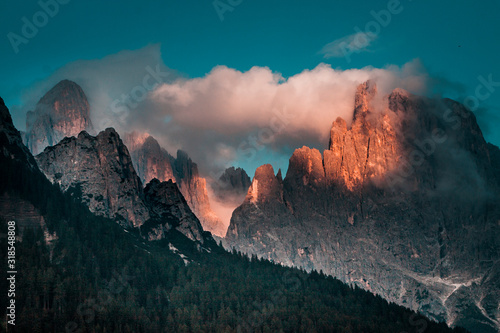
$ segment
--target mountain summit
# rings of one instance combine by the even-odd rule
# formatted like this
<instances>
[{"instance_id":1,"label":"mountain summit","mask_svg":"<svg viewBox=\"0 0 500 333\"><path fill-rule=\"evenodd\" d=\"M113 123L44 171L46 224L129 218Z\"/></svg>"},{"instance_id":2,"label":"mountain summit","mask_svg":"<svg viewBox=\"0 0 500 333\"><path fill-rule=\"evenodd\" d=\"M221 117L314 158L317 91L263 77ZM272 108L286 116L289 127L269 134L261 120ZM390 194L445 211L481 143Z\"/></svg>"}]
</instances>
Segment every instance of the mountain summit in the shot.
<instances>
[{"instance_id":1,"label":"mountain summit","mask_svg":"<svg viewBox=\"0 0 500 333\"><path fill-rule=\"evenodd\" d=\"M59 184L63 191L74 189L81 192L82 199L88 206L92 212L106 217L119 219L123 226L132 227L138 227L150 218L147 208L142 199L142 184L134 169L130 156L127 149L113 128L109 128L94 137L83 131L76 137L66 138L56 145L45 149L42 153L36 156L39 167L52 182Z\"/></svg>"},{"instance_id":2,"label":"mountain summit","mask_svg":"<svg viewBox=\"0 0 500 333\"><path fill-rule=\"evenodd\" d=\"M145 184L155 178L161 181L167 181L171 180L176 183L180 191L191 209L200 220L204 229L222 237L227 228L223 226L220 220L212 209L209 200L206 179L199 175L197 164L193 162L186 152L178 149L176 157L169 154L166 150L161 147L156 139L149 135L144 133L133 132L127 133L124 137L124 141L129 149L132 160L138 175Z\"/></svg>"},{"instance_id":3,"label":"mountain summit","mask_svg":"<svg viewBox=\"0 0 500 333\"><path fill-rule=\"evenodd\" d=\"M355 289L317 271L310 274L239 254L225 252L202 230L199 222L190 210L175 183L152 180L146 187L144 193L153 218L136 230L125 230L109 219L94 215L71 194L63 194L59 187L50 183L33 163L33 157L22 143L20 134L14 127L7 109L0 97L0 223L5 231L12 216L19 231L15 244L16 252L23 254L21 284L16 290L15 303L21 311L16 312L15 332L57 332L89 329L96 332L115 331L118 326L124 331L163 332L205 331L210 332L281 332L302 331L333 332L411 332L416 323L428 332L465 333L463 329L451 329L441 323L437 324L405 308L398 306L360 289ZM32 224L28 225L19 217L31 215ZM86 149L67 152L84 155L90 152ZM7 237L2 237L2 248L7 248ZM102 137L115 136L110 129ZM145 242L140 236L146 237L155 242ZM4 280L8 274L3 270Z\"/></svg>"},{"instance_id":4,"label":"mountain summit","mask_svg":"<svg viewBox=\"0 0 500 333\"><path fill-rule=\"evenodd\" d=\"M25 141L26 145L34 155L40 154L45 147L55 145L65 137L77 136L82 131L86 131L93 134L94 130L90 117L89 104L86 96L81 87L73 81L66 80L62 80L43 96L37 104L34 111L27 112Z\"/></svg>"},{"instance_id":5,"label":"mountain summit","mask_svg":"<svg viewBox=\"0 0 500 333\"><path fill-rule=\"evenodd\" d=\"M497 147L486 143L473 113L459 103L448 99L438 100L413 95L398 88L387 96L379 96L375 82L369 81L359 86L354 97L355 105L351 124L338 117L331 126L329 149L322 154L318 150L305 147L296 150L290 160L285 180L267 165L258 168L244 203L234 211L226 237L230 248L285 264L323 272L376 293L389 300L422 312L437 320L466 327L473 332L493 332L500 328L498 310L500 295L499 281L500 243L500 192L497 175L500 163Z\"/></svg>"}]
</instances>

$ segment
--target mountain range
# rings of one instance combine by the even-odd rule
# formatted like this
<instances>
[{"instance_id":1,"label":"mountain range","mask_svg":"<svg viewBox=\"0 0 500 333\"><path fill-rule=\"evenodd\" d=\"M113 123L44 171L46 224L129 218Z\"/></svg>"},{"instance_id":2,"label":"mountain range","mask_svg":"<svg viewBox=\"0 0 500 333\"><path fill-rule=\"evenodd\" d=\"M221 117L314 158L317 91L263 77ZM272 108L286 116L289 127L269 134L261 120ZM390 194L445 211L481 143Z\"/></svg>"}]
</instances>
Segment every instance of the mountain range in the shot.
<instances>
[{"instance_id":1,"label":"mountain range","mask_svg":"<svg viewBox=\"0 0 500 333\"><path fill-rule=\"evenodd\" d=\"M375 82L368 81L358 86L354 99L353 121L337 118L331 126L329 148L323 152L306 147L295 150L284 178L268 164L257 169L244 202L234 211L226 238L229 247L290 266L319 270L377 294L391 301L422 312L436 320L465 327L474 332L493 332L500 329L500 277L499 273L500 197L498 178L498 147L486 143L473 113L457 102L448 99L438 100L413 95L401 89L396 89L387 96L379 96Z\"/></svg>"},{"instance_id":2,"label":"mountain range","mask_svg":"<svg viewBox=\"0 0 500 333\"><path fill-rule=\"evenodd\" d=\"M193 244L192 258L220 251L211 236L225 236L223 243L234 255L238 253L311 272L328 275L451 326L462 326L473 332L494 332L500 329L499 283L500 171L500 149L485 142L473 113L456 101L425 98L397 89L385 97L378 93L376 83L370 80L359 86L355 95L353 119L336 119L332 124L328 149L323 152L307 147L298 148L292 156L285 177L268 165L258 167L252 181L242 168L228 168L217 181L209 185L187 153L179 150L174 158L150 134L134 132L121 136L110 127L96 135L90 119L89 104L82 89L76 83L64 80L50 90L27 116L27 129L22 140L13 127L4 105L2 111L4 156L18 160L39 178L46 178L67 196L100 218L112 220L126 232L136 234L139 240L168 244L169 251L180 254L173 244L178 234ZM47 228L47 217L39 213L31 200L23 199L11 191L4 191L0 203L4 217L22 219L26 226L40 225L44 231L45 242L54 249L60 236ZM211 207L212 199L236 205L229 227L224 225ZM20 203L25 207L25 214L13 208ZM215 197L209 198L209 189Z\"/></svg>"},{"instance_id":3,"label":"mountain range","mask_svg":"<svg viewBox=\"0 0 500 333\"><path fill-rule=\"evenodd\" d=\"M40 99L36 106L34 111L28 111L26 118L26 131L24 137L25 144L35 156L42 151L45 147L54 145L61 141L66 136L70 137L78 135L81 131L94 132L93 126L90 117L90 107L86 96L82 88L73 81L63 80L57 84Z\"/></svg>"},{"instance_id":4,"label":"mountain range","mask_svg":"<svg viewBox=\"0 0 500 333\"><path fill-rule=\"evenodd\" d=\"M133 163L143 183L146 183L155 178L164 181L172 180L178 185L179 189L193 211L200 219L204 229L222 237L227 229L216 215L211 208L207 190L207 186L206 179L200 176L198 170L198 166L191 160L186 152L178 149L176 159L159 145L158 141L148 134L135 132L125 134L125 144L129 148Z\"/></svg>"}]
</instances>

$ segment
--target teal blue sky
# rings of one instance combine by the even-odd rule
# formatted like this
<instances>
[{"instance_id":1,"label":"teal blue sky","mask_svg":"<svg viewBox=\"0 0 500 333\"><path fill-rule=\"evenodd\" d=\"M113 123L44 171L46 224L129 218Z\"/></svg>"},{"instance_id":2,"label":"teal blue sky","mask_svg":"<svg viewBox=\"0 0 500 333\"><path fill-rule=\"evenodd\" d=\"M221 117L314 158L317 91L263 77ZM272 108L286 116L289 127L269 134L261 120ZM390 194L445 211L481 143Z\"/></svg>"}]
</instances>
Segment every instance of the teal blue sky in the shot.
<instances>
[{"instance_id":1,"label":"teal blue sky","mask_svg":"<svg viewBox=\"0 0 500 333\"><path fill-rule=\"evenodd\" d=\"M418 58L438 83L436 90L459 100L474 94L481 76L500 83L500 68L498 58L500 51L500 0L471 1L465 0L426 1L422 0L402 0L396 7L394 1L304 1L222 0L217 2L209 1L173 1L167 0L119 1L71 0L59 5L58 12L39 28L37 33L25 43L13 47L12 33L22 37L23 16L31 22L42 7L39 2L22 0L15 2L3 1L2 7L0 54L0 94L9 106L23 104L22 96L33 84L49 77L58 69L72 62L83 59L97 59L126 50L136 50L151 44L160 44L163 64L189 77L202 77L217 65L224 65L244 72L254 66L265 66L288 77L324 62L338 69L361 68L366 66L383 67L392 64L399 66ZM397 8L387 24L380 25L375 37L357 53L350 54L349 58L341 56L326 57L321 51L327 44L365 30L368 24L376 22L373 14L389 7ZM493 89L476 112L487 141L500 145L500 86ZM14 119L21 119L24 115L14 115Z\"/></svg>"}]
</instances>

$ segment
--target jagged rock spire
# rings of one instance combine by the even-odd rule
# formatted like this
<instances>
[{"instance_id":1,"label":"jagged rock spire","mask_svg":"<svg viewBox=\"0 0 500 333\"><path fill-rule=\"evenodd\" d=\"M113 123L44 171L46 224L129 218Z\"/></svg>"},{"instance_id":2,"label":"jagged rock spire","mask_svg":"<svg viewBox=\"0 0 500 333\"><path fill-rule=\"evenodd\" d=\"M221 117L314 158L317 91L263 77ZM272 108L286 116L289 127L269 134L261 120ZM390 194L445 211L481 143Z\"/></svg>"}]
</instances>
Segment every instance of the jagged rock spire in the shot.
<instances>
[{"instance_id":1,"label":"jagged rock spire","mask_svg":"<svg viewBox=\"0 0 500 333\"><path fill-rule=\"evenodd\" d=\"M36 155L44 150L45 147L54 145L64 138L78 135L83 129L93 135L94 131L90 116L90 110L87 98L81 87L73 81L63 80L57 84L43 96L37 104L34 111L27 112L25 143L32 153Z\"/></svg>"},{"instance_id":2,"label":"jagged rock spire","mask_svg":"<svg viewBox=\"0 0 500 333\"><path fill-rule=\"evenodd\" d=\"M282 193L282 183L279 178L275 175L273 167L269 164L265 164L257 168L251 185L249 189L246 197L244 202L250 202L257 205L260 203L272 201L276 200L280 202L284 201L283 200Z\"/></svg>"}]
</instances>

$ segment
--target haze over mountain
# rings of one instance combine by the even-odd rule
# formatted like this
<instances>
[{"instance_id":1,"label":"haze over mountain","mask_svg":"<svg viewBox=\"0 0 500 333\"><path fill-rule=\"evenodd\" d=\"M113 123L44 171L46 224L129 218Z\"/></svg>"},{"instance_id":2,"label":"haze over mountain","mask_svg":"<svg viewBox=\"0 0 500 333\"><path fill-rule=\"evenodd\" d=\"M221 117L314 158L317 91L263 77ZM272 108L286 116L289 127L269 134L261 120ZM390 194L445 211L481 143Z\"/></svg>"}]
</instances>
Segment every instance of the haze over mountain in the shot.
<instances>
[{"instance_id":1,"label":"haze over mountain","mask_svg":"<svg viewBox=\"0 0 500 333\"><path fill-rule=\"evenodd\" d=\"M425 94L440 93L441 82L430 75L424 65L417 59L403 63L399 66L342 70L323 63L287 76L272 68L255 66L244 70L223 66L216 66L200 77L186 78L167 67L161 57L160 45L149 45L139 50L127 50L99 59L74 61L54 72L50 77L30 86L22 97L22 106L18 110L24 122L26 111L33 107L38 99L61 80L71 79L82 87L90 102L92 111L92 121L97 132L111 126L122 135L135 131L153 136L163 148L173 155L180 149L187 152L198 165L200 174L209 181L218 179L229 166L242 167L251 175L259 165L270 162L275 168L286 169L289 157L295 148L305 144L323 149L328 138L329 123L338 116L348 119L352 117L353 101L349 98L355 91L357 85L369 79L378 79L379 89L389 92L397 86L416 93ZM143 81L146 77L148 85L144 86ZM23 123L17 126L22 129Z\"/></svg>"},{"instance_id":2,"label":"haze over mountain","mask_svg":"<svg viewBox=\"0 0 500 333\"><path fill-rule=\"evenodd\" d=\"M130 154L114 129L107 129L94 138L85 131L93 132L88 101L81 87L73 81L63 80L57 84L42 97L35 111L27 113L28 131L25 136L26 143L34 154L41 152L48 146L54 146L65 137L74 137L39 155L38 162L49 179L60 184L64 190L77 186L83 190L84 196L92 211L107 217L122 217L124 225L140 226L150 218L146 206L142 198L142 186L155 178L161 181L174 180L190 207L201 220L204 229L221 236L225 234L229 221L224 225L211 209L207 191L206 180L199 176L197 166L184 151L177 151L177 158L172 157L152 136L135 132L125 134L125 143L130 150ZM82 150L93 153L89 154L80 154ZM104 170L104 166L109 166L112 170Z\"/></svg>"},{"instance_id":3,"label":"haze over mountain","mask_svg":"<svg viewBox=\"0 0 500 333\"><path fill-rule=\"evenodd\" d=\"M81 87L74 82L67 80L63 80L56 85L41 98L37 104L34 111L29 111L26 116L26 124L25 143L34 155L42 152L45 147L54 145L67 136L76 136L82 131L86 131L92 133L94 130L90 117L89 104L86 96Z\"/></svg>"},{"instance_id":4,"label":"haze over mountain","mask_svg":"<svg viewBox=\"0 0 500 333\"><path fill-rule=\"evenodd\" d=\"M186 219L196 219L174 183L153 180L146 186L145 197L150 209L150 215L156 215L157 220L142 224L140 230L127 228L120 219L111 220L91 214L81 191L68 191L64 194L59 186L51 184L39 170L33 157L22 142L21 135L14 127L8 110L0 97L0 213L1 230L7 230L6 219L16 218L15 252L24 260L15 263L16 268L23 272L21 279L12 281L12 272L1 271L2 287L16 285L15 303L1 297L1 306L16 306L19 311L7 324L8 315L2 319L2 326L10 325L10 331L64 331L79 329L102 331L114 330L151 332L194 331L272 331L309 330L349 332L353 330L368 331L403 331L419 326L432 332L466 332L461 329L450 329L444 324L436 324L412 312L359 289L353 289L332 278L316 272L310 274L239 254L226 252L215 244L209 235L204 233L204 244L190 237L196 224L186 224ZM93 147L81 145L79 150L66 148L71 141L95 142L107 137L107 142L100 142L102 148L116 147L103 155L110 157L116 153L114 161L103 159L104 178L114 173L135 178L135 173L120 172L120 164L130 166L130 158L115 131L110 129L93 138L83 131L78 138L67 138L44 152L59 150L61 159L53 163L63 163L71 160L70 155L80 159L94 155ZM85 179L88 174L81 168L72 175ZM31 207L31 211L14 211L17 205ZM2 249L8 249L7 236L0 239ZM271 305L257 311L256 306L265 303ZM84 164L98 172L100 166ZM34 224L24 224L28 216ZM237 299L235 294L244 294L245 298ZM141 237L151 240L147 245Z\"/></svg>"},{"instance_id":5,"label":"haze over mountain","mask_svg":"<svg viewBox=\"0 0 500 333\"><path fill-rule=\"evenodd\" d=\"M125 227L137 229L148 240L164 239L174 229L201 244L206 241L203 229L221 237L227 233L224 244L228 247L294 266L319 270L379 294L390 300L423 312L437 320L468 327L476 332L497 326L498 316L494 299L498 294L496 266L499 245L492 235L497 234L498 198L498 148L485 142L473 114L457 102L419 97L399 88L386 95L372 79L354 89L352 121L336 118L330 130L329 149L322 155L318 150L305 147L295 150L283 180L280 169L276 177L271 164L258 168L252 182L242 168L228 168L208 186L205 178L199 175L198 167L182 149L173 157L150 134L135 131L127 134L123 143L115 129L109 128L94 137L84 131L72 137L77 124L90 117L84 93L76 83L63 80L40 101L53 100L54 107L45 108L37 129L26 134L26 141L36 150L48 145L48 141L32 139L41 133L53 133L66 138L36 156L37 163L48 178L67 192L73 193L96 214L113 219ZM64 119L58 131L54 129L52 119ZM474 241L462 239L476 232ZM473 262L476 257L483 258L479 264Z\"/></svg>"},{"instance_id":6,"label":"haze over mountain","mask_svg":"<svg viewBox=\"0 0 500 333\"><path fill-rule=\"evenodd\" d=\"M354 96L354 113L351 125L338 117L331 126L329 149L322 154L318 150L305 147L296 150L291 158L285 179L269 165L258 167L243 204L234 211L226 238L229 247L288 265L319 270L378 294L387 299L420 311L438 320L465 327L474 332L493 332L499 329L499 317L500 195L498 179L498 148L486 143L472 113L459 103L451 100L428 99L397 89L385 96L378 93L376 83L369 80L359 86Z\"/></svg>"},{"instance_id":7,"label":"haze over mountain","mask_svg":"<svg viewBox=\"0 0 500 333\"><path fill-rule=\"evenodd\" d=\"M228 225L224 226L217 215L212 211L209 200L205 178L200 177L197 165L191 160L186 152L178 149L176 158L170 155L165 149L161 148L157 141L153 137L146 134L140 134L136 132L132 132L125 135L125 143L131 152L132 160L140 178L146 183L155 178L161 181L173 180L178 186L182 194L193 211L200 219L204 229L220 236L225 234Z\"/></svg>"},{"instance_id":8,"label":"haze over mountain","mask_svg":"<svg viewBox=\"0 0 500 333\"><path fill-rule=\"evenodd\" d=\"M109 2L44 0L11 2L2 7L3 41L0 45L0 250L8 269L0 270L0 289L9 291L0 298L0 327L8 332L171 332L500 333L500 71L499 60L500 0L401 1L397 0L288 2L253 0L176 1L162 0Z\"/></svg>"},{"instance_id":9,"label":"haze over mountain","mask_svg":"<svg viewBox=\"0 0 500 333\"><path fill-rule=\"evenodd\" d=\"M36 156L36 160L40 168L50 181L59 185L64 192L71 192L95 214L113 219L126 228L141 228L144 237L150 240L163 239L170 229L176 228L188 238L204 243L203 230L198 219L191 211L175 184L169 183L162 183L156 179L143 189L142 182L136 173L128 150L114 129L110 128L93 137L83 131L76 137L66 138L56 145L45 149L42 153Z\"/></svg>"}]
</instances>

